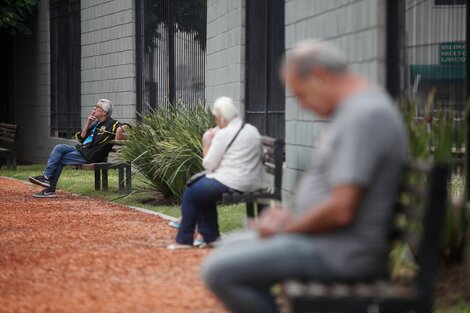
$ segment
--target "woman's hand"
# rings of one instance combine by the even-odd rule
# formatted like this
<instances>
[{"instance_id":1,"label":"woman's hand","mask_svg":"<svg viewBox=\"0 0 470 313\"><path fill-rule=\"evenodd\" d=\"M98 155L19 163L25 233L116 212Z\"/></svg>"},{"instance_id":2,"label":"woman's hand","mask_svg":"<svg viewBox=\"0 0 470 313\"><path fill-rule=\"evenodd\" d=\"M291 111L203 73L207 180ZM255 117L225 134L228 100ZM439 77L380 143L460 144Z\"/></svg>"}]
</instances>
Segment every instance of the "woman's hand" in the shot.
<instances>
[{"instance_id":1,"label":"woman's hand","mask_svg":"<svg viewBox=\"0 0 470 313\"><path fill-rule=\"evenodd\" d=\"M202 138L203 144L209 146L212 140L216 134L220 129L219 127L215 127L207 130L204 134Z\"/></svg>"}]
</instances>

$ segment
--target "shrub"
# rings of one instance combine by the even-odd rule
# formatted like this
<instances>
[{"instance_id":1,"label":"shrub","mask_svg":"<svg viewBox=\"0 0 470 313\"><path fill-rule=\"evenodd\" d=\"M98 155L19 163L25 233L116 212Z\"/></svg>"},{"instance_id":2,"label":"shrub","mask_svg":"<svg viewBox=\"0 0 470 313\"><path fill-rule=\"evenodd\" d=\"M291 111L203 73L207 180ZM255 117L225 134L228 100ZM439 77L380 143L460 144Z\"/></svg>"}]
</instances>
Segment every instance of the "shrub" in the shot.
<instances>
[{"instance_id":1,"label":"shrub","mask_svg":"<svg viewBox=\"0 0 470 313\"><path fill-rule=\"evenodd\" d=\"M435 92L431 91L427 102L424 106L424 111L417 115L418 109L418 105L412 102L402 103L402 109L404 113L409 132L410 144L410 153L413 158L419 158L426 159L431 158L438 162L444 162L450 164L453 169L453 174L449 182L449 200L443 234L441 245L441 254L445 262L450 263L459 261L463 258L466 242L466 235L468 228L470 217L463 204L464 191L463 191L465 182L461 172L457 171L457 167L462 168L462 165L455 156L461 156L461 149L464 145L465 129L465 121L468 121L468 108L465 119L457 118L454 115L454 111L444 107L434 107L434 96Z\"/></svg>"},{"instance_id":2,"label":"shrub","mask_svg":"<svg viewBox=\"0 0 470 313\"><path fill-rule=\"evenodd\" d=\"M202 103L192 106L187 106L180 102L174 105L170 104L159 107L142 116L141 122L137 123L130 131L127 138L128 140L122 150L122 156L126 161L130 161L149 181L152 185L166 197L175 196L180 197L184 189L186 180L195 173L202 170L202 146L201 139L204 132L214 124L212 115L205 109Z\"/></svg>"}]
</instances>

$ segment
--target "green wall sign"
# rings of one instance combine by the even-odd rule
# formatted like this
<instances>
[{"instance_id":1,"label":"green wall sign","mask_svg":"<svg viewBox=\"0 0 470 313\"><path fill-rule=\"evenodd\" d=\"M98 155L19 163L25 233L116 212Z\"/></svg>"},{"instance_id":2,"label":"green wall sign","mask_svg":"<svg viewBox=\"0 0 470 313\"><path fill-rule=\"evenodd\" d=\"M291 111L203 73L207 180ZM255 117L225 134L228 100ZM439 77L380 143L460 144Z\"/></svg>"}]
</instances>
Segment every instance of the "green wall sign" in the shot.
<instances>
[{"instance_id":1,"label":"green wall sign","mask_svg":"<svg viewBox=\"0 0 470 313\"><path fill-rule=\"evenodd\" d=\"M465 64L466 58L466 41L460 41L456 42L439 43L439 64L446 64L450 65Z\"/></svg>"}]
</instances>

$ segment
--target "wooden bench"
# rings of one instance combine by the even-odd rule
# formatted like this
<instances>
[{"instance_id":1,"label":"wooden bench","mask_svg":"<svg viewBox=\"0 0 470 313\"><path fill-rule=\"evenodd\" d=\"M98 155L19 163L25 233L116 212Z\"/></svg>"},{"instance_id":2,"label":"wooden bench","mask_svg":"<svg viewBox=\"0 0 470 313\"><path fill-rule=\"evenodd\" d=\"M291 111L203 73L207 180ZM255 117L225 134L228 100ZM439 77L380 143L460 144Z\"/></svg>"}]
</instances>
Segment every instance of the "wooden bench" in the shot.
<instances>
[{"instance_id":1,"label":"wooden bench","mask_svg":"<svg viewBox=\"0 0 470 313\"><path fill-rule=\"evenodd\" d=\"M377 313L389 312L393 313L413 311L423 313L431 313L433 304L433 293L437 269L439 245L441 233L447 202L447 184L449 169L447 165L434 165L430 163L411 163L406 169L399 197L397 197L395 226L392 236L393 242L407 249L419 271L407 279L393 279L390 275L371 281L341 282L329 284L323 284L318 282L288 281L283 284L283 293L292 312L362 312Z\"/></svg>"},{"instance_id":2,"label":"wooden bench","mask_svg":"<svg viewBox=\"0 0 470 313\"><path fill-rule=\"evenodd\" d=\"M128 163L119 162L121 163L112 163L105 162L101 163L92 163L77 165L77 168L83 170L93 170L95 175L95 190L101 190L108 191L108 171L112 169L117 169L118 173L119 193L123 195L124 191L128 195L131 191L131 165Z\"/></svg>"},{"instance_id":3,"label":"wooden bench","mask_svg":"<svg viewBox=\"0 0 470 313\"><path fill-rule=\"evenodd\" d=\"M101 190L108 191L108 171L112 169L117 169L118 173L119 193L121 194L125 193L127 194L131 193L131 179L132 175L131 170L131 164L124 162L104 162L100 163L91 163L76 165L76 169L87 170L93 170L95 175L95 190ZM119 150L118 146L124 144L124 140L114 140L110 142L114 145L111 153L118 154Z\"/></svg>"},{"instance_id":4,"label":"wooden bench","mask_svg":"<svg viewBox=\"0 0 470 313\"><path fill-rule=\"evenodd\" d=\"M260 199L272 199L280 201L282 197L281 193L282 185L282 175L284 156L284 141L281 139L277 139L263 135L262 142L263 151L262 160L266 173L274 176L274 182L272 188L265 190L261 190L254 192L247 192L243 193L239 192L224 193L222 197L222 204L231 204L245 202L247 210L247 217L255 217L254 204ZM257 210L259 214L264 206L263 204L257 202Z\"/></svg>"},{"instance_id":5,"label":"wooden bench","mask_svg":"<svg viewBox=\"0 0 470 313\"><path fill-rule=\"evenodd\" d=\"M16 140L18 132L18 128L17 125L2 123L0 123L0 154L5 160L6 165L8 169L12 169L16 170L17 163L16 150L15 143L16 145ZM0 165L1 168L1 162Z\"/></svg>"}]
</instances>

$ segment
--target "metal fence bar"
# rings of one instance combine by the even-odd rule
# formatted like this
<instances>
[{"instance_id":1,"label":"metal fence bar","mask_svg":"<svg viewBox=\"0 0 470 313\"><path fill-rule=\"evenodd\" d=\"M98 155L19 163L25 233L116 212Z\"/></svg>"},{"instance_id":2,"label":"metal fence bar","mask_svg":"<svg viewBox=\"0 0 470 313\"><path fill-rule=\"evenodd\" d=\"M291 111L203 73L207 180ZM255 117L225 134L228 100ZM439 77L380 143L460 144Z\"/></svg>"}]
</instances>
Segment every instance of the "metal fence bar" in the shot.
<instances>
[{"instance_id":1,"label":"metal fence bar","mask_svg":"<svg viewBox=\"0 0 470 313\"><path fill-rule=\"evenodd\" d=\"M205 47L207 20L207 5L205 1L181 0L137 0L137 23L141 33L136 42L138 46L137 60L138 80L138 103L137 108L139 112L146 113L151 109L171 103L182 103L193 106L196 102L204 99L205 79Z\"/></svg>"},{"instance_id":2,"label":"metal fence bar","mask_svg":"<svg viewBox=\"0 0 470 313\"><path fill-rule=\"evenodd\" d=\"M51 0L49 4L50 6L50 26L51 48L51 136L56 137L71 138L76 130L80 129L81 107L80 99L81 89L81 75L80 70L81 56L80 4L80 0Z\"/></svg>"}]
</instances>

